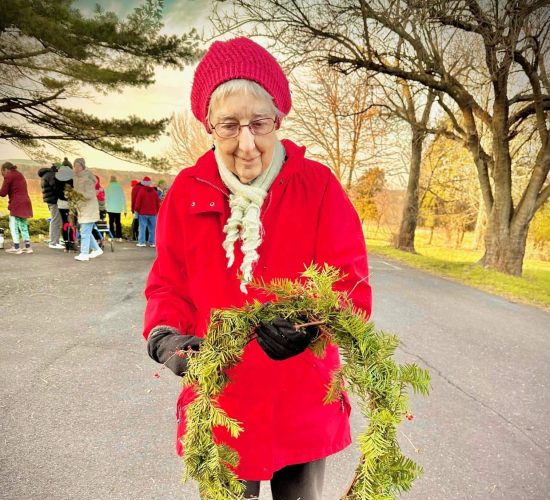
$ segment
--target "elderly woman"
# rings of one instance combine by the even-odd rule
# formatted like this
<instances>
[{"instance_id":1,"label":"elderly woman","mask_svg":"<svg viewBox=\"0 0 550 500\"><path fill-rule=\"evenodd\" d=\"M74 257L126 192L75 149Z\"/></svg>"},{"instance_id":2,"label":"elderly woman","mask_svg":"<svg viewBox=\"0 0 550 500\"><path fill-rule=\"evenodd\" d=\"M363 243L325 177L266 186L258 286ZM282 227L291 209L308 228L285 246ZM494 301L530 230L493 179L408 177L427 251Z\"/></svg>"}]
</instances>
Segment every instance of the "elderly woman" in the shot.
<instances>
[{"instance_id":1,"label":"elderly woman","mask_svg":"<svg viewBox=\"0 0 550 500\"><path fill-rule=\"evenodd\" d=\"M337 180L328 168L305 157L305 149L276 136L282 120L292 108L288 81L280 66L267 51L249 39L239 38L213 44L196 68L191 97L193 114L213 137L214 147L200 158L194 167L183 170L172 185L160 210L157 229L157 257L149 276L145 292L147 299L144 330L150 356L182 377L186 370L186 360L173 355L176 349L198 349L206 332L212 309L240 306L255 299L265 303L267 297L259 291L246 286L254 277L268 282L276 277L296 279L309 263L337 265L347 276L337 285L350 292L356 306L370 314L371 299L365 243L358 216ZM321 500L326 458L350 445L349 403L345 394L337 404L323 404L328 381L340 362L337 346L330 345L324 358L318 359L307 348L318 332L297 333L294 325L279 317L271 324L263 324L257 329L258 340L247 345L241 362L229 372L231 382L219 399L222 409L243 424L244 430L236 440L220 432L217 438L237 450L241 458L235 473L246 483L246 498L256 498L259 492L261 480L270 480L274 500ZM180 440L186 429L185 411L194 394L192 388L184 387L177 404L179 454L184 453Z\"/></svg>"},{"instance_id":2,"label":"elderly woman","mask_svg":"<svg viewBox=\"0 0 550 500\"><path fill-rule=\"evenodd\" d=\"M76 261L87 261L103 254L92 234L92 230L95 222L99 219L99 206L96 191L96 185L97 181L96 177L86 166L84 158L78 158L74 160L74 174L73 183L75 191L83 195L84 200L78 204L77 214L80 228L81 240L81 247L80 254L74 257Z\"/></svg>"}]
</instances>

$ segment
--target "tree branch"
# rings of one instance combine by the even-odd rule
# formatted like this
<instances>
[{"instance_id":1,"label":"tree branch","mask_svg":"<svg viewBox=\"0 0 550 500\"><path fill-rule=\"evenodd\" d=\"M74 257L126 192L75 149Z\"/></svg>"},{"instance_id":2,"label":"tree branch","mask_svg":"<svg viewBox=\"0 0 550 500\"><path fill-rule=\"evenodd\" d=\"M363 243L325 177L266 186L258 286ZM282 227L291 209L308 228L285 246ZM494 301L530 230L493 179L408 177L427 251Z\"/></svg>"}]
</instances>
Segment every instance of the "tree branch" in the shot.
<instances>
[{"instance_id":1,"label":"tree branch","mask_svg":"<svg viewBox=\"0 0 550 500\"><path fill-rule=\"evenodd\" d=\"M19 54L4 55L0 56L0 63L4 61L8 61L8 60L12 61L20 59L25 59L30 58L49 53L50 51L46 49L42 50L31 52Z\"/></svg>"},{"instance_id":2,"label":"tree branch","mask_svg":"<svg viewBox=\"0 0 550 500\"><path fill-rule=\"evenodd\" d=\"M537 197L535 205L534 212L535 212L540 209L545 202L550 198L550 183L548 184L547 184L545 188L543 188Z\"/></svg>"},{"instance_id":3,"label":"tree branch","mask_svg":"<svg viewBox=\"0 0 550 500\"><path fill-rule=\"evenodd\" d=\"M43 99L33 100L22 98L4 98L0 99L0 102L7 104L0 106L0 113L14 112L12 110L19 109L32 108L53 100L57 99L66 89L62 89L52 95L44 98ZM30 101L25 103L24 101Z\"/></svg>"}]
</instances>

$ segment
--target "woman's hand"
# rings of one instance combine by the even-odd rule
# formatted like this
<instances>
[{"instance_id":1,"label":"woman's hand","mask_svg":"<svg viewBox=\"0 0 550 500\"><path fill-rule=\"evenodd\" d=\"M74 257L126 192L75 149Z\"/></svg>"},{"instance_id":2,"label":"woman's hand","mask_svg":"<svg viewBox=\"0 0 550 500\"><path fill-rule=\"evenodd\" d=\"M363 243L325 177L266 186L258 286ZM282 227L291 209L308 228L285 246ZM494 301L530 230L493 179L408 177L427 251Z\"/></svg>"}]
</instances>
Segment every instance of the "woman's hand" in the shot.
<instances>
[{"instance_id":1,"label":"woman's hand","mask_svg":"<svg viewBox=\"0 0 550 500\"><path fill-rule=\"evenodd\" d=\"M256 330L259 345L270 358L276 360L284 360L301 353L319 336L319 329L317 325L312 325L302 328L297 328L294 324L283 318L279 317L270 322L266 322L262 321Z\"/></svg>"},{"instance_id":2,"label":"woman's hand","mask_svg":"<svg viewBox=\"0 0 550 500\"><path fill-rule=\"evenodd\" d=\"M198 351L203 341L202 338L191 335L183 335L177 329L167 326L157 326L151 332L148 338L148 343L147 348L150 357L157 362L163 364L167 367L175 374L179 376L184 376L187 370L189 353Z\"/></svg>"}]
</instances>

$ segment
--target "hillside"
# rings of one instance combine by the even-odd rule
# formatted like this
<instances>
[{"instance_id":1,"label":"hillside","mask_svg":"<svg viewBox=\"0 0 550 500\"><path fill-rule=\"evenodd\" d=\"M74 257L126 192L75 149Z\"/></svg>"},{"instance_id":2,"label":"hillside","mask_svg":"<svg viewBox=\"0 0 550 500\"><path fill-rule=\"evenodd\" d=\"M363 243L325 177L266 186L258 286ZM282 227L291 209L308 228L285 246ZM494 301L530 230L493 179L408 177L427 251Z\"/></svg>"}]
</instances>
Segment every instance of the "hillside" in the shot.
<instances>
[{"instance_id":1,"label":"hillside","mask_svg":"<svg viewBox=\"0 0 550 500\"><path fill-rule=\"evenodd\" d=\"M48 218L50 215L46 204L43 202L40 184L40 178L37 173L39 169L49 165L40 163L30 160L12 160L1 161L10 161L18 166L18 170L24 175L27 181L29 192L33 207L34 218ZM141 179L148 174L155 184L158 180L163 179L170 185L176 176L172 175L152 173L140 171L128 171L109 169L91 169L95 175L100 176L101 184L104 188L108 185L112 175L116 176L125 193L129 209L130 203L131 179ZM8 215L7 206L8 201L7 198L0 198L0 216Z\"/></svg>"}]
</instances>

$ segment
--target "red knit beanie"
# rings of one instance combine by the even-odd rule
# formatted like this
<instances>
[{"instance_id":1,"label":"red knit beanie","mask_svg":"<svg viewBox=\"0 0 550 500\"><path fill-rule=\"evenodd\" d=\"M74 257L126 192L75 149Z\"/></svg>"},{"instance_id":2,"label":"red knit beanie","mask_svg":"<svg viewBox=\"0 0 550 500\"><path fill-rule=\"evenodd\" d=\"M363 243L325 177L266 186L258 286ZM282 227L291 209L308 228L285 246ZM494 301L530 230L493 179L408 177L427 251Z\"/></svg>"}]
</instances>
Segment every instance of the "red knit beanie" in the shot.
<instances>
[{"instance_id":1,"label":"red knit beanie","mask_svg":"<svg viewBox=\"0 0 550 500\"><path fill-rule=\"evenodd\" d=\"M213 43L198 65L194 77L191 93L191 105L194 116L208 128L207 115L210 98L215 89L221 84L234 79L245 79L254 81L261 85L272 97L277 108L285 115L291 110L291 96L288 81L282 69L275 59L266 49L249 39L242 37L223 42L217 41Z\"/></svg>"}]
</instances>

